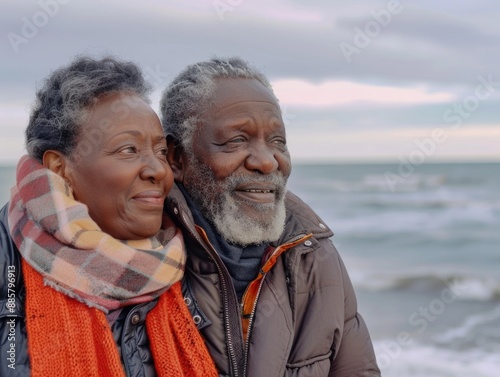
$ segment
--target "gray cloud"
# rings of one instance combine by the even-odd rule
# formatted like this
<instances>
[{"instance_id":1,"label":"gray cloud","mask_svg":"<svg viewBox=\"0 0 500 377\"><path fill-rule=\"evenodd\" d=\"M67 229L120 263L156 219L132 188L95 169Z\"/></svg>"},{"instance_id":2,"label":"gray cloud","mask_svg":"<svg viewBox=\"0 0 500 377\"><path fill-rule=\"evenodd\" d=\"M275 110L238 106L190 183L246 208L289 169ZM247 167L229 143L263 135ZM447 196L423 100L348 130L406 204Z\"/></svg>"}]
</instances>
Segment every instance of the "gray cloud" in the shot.
<instances>
[{"instance_id":1,"label":"gray cloud","mask_svg":"<svg viewBox=\"0 0 500 377\"><path fill-rule=\"evenodd\" d=\"M68 62L75 54L84 53L98 56L109 53L139 63L159 91L186 65L215 55L222 56L240 55L261 69L272 79L297 78L317 83L329 80L346 80L389 86L409 86L423 83L431 90L453 92L459 102L472 93L480 76L492 75L500 82L500 23L500 3L483 0L400 1L403 11L392 15L389 24L380 28L380 32L348 62L339 45L344 42L352 44L357 28L364 30L367 24L374 21L374 14L387 9L389 1L332 2L324 0L306 4L301 1L244 1L220 18L213 6L213 2L157 0L147 2L121 1L104 2L67 0L41 0L28 2L2 2L0 6L0 30L1 42L0 79L1 83L0 100L2 104L19 103L27 112L37 85L52 70ZM405 107L382 107L364 106L329 109L288 109L297 116L290 126L291 130L315 124L319 133L322 126L367 129L407 127L429 127L442 120L442 114L454 103ZM493 125L498 122L496 108L499 97L496 92L466 121ZM42 4L55 4L59 5L54 15L48 15L46 24L39 27L33 37L22 36L26 21L43 23ZM26 39L27 43L19 44L17 54L9 40L9 33L15 33Z\"/></svg>"}]
</instances>

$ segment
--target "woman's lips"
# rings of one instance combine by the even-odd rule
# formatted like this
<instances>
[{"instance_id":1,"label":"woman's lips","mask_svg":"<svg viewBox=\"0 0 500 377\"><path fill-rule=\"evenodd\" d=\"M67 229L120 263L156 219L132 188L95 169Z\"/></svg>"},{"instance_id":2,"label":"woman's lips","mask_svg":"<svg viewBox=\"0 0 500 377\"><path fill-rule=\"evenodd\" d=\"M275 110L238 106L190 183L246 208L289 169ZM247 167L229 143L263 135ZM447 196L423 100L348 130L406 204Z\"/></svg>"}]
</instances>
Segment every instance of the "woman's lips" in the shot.
<instances>
[{"instance_id":1,"label":"woman's lips","mask_svg":"<svg viewBox=\"0 0 500 377\"><path fill-rule=\"evenodd\" d=\"M165 196L163 192L161 191L152 190L148 190L140 193L134 196L132 199L136 201L147 205L151 205L156 207L160 206L163 207Z\"/></svg>"}]
</instances>

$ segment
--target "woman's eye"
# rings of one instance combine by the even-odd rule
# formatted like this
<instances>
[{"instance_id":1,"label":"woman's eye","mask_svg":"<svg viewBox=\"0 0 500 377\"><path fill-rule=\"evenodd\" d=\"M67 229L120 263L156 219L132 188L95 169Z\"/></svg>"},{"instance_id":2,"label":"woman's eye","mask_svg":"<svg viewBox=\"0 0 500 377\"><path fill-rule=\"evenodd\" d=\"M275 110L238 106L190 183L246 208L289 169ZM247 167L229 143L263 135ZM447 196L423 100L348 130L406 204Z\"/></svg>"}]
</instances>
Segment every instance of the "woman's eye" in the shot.
<instances>
[{"instance_id":1,"label":"woman's eye","mask_svg":"<svg viewBox=\"0 0 500 377\"><path fill-rule=\"evenodd\" d=\"M123 148L118 152L122 153L131 154L137 153L137 148L133 146L128 146Z\"/></svg>"}]
</instances>

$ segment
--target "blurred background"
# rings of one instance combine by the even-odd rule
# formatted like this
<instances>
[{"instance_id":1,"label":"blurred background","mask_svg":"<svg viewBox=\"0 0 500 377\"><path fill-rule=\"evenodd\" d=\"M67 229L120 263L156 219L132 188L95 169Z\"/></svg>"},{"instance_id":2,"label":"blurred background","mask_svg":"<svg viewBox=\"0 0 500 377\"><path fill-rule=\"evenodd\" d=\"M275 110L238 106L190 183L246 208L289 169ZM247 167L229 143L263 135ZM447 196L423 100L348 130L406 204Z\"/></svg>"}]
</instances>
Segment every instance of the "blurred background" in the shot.
<instances>
[{"instance_id":1,"label":"blurred background","mask_svg":"<svg viewBox=\"0 0 500 377\"><path fill-rule=\"evenodd\" d=\"M155 88L152 106L156 110L163 89L185 65L216 56L240 56L262 70L269 77L282 106L293 167L289 187L315 209L336 233L333 239L346 264L358 295L360 310L370 327L383 376L498 376L500 372L500 202L500 121L497 113L500 96L500 4L488 1L386 1L326 2L218 0L200 1L151 0L147 1L43 0L22 2L6 0L0 4L1 53L0 66L0 201L6 203L14 178L16 161L25 153L23 135L36 90L48 74L80 53L98 57L109 54L137 62Z\"/></svg>"}]
</instances>

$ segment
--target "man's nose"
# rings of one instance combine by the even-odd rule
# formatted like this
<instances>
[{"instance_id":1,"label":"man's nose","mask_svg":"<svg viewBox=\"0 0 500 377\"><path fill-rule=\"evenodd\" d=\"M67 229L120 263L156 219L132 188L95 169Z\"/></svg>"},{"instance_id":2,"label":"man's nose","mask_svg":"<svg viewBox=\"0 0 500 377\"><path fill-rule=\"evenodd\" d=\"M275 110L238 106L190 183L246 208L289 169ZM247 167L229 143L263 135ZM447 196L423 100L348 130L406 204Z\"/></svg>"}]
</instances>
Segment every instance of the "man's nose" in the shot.
<instances>
[{"instance_id":1,"label":"man's nose","mask_svg":"<svg viewBox=\"0 0 500 377\"><path fill-rule=\"evenodd\" d=\"M253 171L259 172L263 174L269 174L277 170L279 165L278 161L275 155L276 151L265 143L258 143L255 145L253 145L247 158L246 157L245 166L248 170Z\"/></svg>"}]
</instances>

